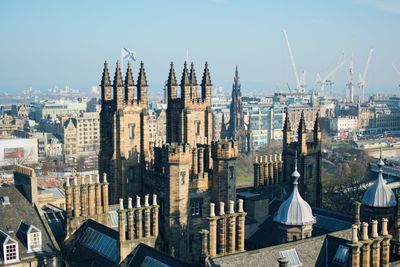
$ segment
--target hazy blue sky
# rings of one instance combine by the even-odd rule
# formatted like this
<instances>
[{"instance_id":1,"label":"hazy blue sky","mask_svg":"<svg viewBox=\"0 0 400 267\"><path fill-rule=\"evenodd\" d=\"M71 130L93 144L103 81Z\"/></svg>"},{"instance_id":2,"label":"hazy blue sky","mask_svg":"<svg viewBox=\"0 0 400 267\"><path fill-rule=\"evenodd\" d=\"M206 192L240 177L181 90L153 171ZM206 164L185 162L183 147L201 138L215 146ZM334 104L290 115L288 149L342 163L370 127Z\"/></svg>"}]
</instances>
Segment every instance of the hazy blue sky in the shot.
<instances>
[{"instance_id":1,"label":"hazy blue sky","mask_svg":"<svg viewBox=\"0 0 400 267\"><path fill-rule=\"evenodd\" d=\"M154 1L150 0L142 1L35 1L1 0L0 8L0 91L22 90L30 86L38 90L67 85L85 90L99 84L104 60L109 61L113 74L116 60L120 57L120 47L128 47L134 50L139 60L144 60L151 93L161 89L163 82L167 78L170 61L174 61L180 77L187 48L189 52L189 61L194 61L199 81L205 60L209 62L214 85L230 89L233 78L235 64L239 65L241 79L245 91L262 90L269 93L279 88L286 89L286 81L294 88L295 82L282 30L287 30L299 71L306 70L308 86L314 87L316 72L324 74L334 67L343 50L348 57L354 52L356 75L363 70L371 46L374 52L367 78L367 91L397 92L400 76L392 67L392 62L400 66L400 2L396 0L268 1L210 0ZM345 70L341 69L336 76L336 90L343 90L345 82ZM137 77L138 61L134 66Z\"/></svg>"}]
</instances>

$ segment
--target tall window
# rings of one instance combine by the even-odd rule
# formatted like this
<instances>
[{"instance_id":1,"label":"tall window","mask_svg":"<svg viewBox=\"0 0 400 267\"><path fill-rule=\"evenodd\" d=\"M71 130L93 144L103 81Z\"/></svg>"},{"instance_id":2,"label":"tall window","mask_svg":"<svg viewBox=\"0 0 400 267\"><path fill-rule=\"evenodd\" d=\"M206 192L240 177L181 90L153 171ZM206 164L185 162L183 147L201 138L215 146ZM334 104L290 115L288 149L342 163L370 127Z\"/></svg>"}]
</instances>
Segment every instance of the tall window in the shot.
<instances>
[{"instance_id":1,"label":"tall window","mask_svg":"<svg viewBox=\"0 0 400 267\"><path fill-rule=\"evenodd\" d=\"M191 217L201 217L202 215L202 199L192 199L190 202L190 207Z\"/></svg>"},{"instance_id":2,"label":"tall window","mask_svg":"<svg viewBox=\"0 0 400 267\"><path fill-rule=\"evenodd\" d=\"M29 234L29 247L30 251L40 251L41 249L41 234L40 232L37 232Z\"/></svg>"},{"instance_id":3,"label":"tall window","mask_svg":"<svg viewBox=\"0 0 400 267\"><path fill-rule=\"evenodd\" d=\"M130 139L134 139L135 137L135 132L134 134L135 128L135 124L129 124L129 137Z\"/></svg>"},{"instance_id":4,"label":"tall window","mask_svg":"<svg viewBox=\"0 0 400 267\"><path fill-rule=\"evenodd\" d=\"M196 135L200 135L201 129L200 125L200 121L196 121L194 122L195 126L195 133Z\"/></svg>"},{"instance_id":5,"label":"tall window","mask_svg":"<svg viewBox=\"0 0 400 267\"><path fill-rule=\"evenodd\" d=\"M10 245L6 245L5 251L6 253L5 258L5 262L17 260L17 244L8 244Z\"/></svg>"}]
</instances>

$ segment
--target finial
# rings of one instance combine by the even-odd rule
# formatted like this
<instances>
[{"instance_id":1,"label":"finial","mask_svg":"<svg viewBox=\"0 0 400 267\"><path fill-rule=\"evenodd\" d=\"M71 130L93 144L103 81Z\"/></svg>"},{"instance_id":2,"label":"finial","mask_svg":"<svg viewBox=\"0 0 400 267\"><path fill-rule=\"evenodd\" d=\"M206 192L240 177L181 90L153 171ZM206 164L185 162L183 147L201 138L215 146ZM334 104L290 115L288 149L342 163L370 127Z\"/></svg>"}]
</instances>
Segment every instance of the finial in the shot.
<instances>
[{"instance_id":1,"label":"finial","mask_svg":"<svg viewBox=\"0 0 400 267\"><path fill-rule=\"evenodd\" d=\"M382 147L380 144L380 157L377 163L377 165L379 168L379 172L383 172L383 166L385 165L383 160L382 157Z\"/></svg>"},{"instance_id":2,"label":"finial","mask_svg":"<svg viewBox=\"0 0 400 267\"><path fill-rule=\"evenodd\" d=\"M298 184L298 180L300 177L300 175L297 168L297 149L295 152L295 165L294 170L291 176L294 178L293 184L296 185Z\"/></svg>"}]
</instances>

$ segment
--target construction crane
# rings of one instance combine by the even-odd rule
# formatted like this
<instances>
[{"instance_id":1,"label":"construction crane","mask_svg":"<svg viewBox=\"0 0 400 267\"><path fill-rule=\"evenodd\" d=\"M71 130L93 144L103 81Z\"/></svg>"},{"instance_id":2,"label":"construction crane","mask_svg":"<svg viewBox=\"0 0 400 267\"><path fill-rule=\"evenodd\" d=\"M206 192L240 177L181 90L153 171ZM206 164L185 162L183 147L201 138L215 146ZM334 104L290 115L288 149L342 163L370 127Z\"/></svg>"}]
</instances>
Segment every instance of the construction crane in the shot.
<instances>
[{"instance_id":1,"label":"construction crane","mask_svg":"<svg viewBox=\"0 0 400 267\"><path fill-rule=\"evenodd\" d=\"M294 58L290 44L287 34L285 30L283 30L283 32L286 42L288 49L289 55L290 57L293 70L296 80L296 89L297 93L304 93L306 88L305 77L305 71L303 71L301 78L299 77L295 62Z\"/></svg>"},{"instance_id":2,"label":"construction crane","mask_svg":"<svg viewBox=\"0 0 400 267\"><path fill-rule=\"evenodd\" d=\"M366 77L368 70L372 55L373 51L373 49L370 49L368 57L364 70L362 77L360 72L359 76L358 87L360 88L361 92L361 97L360 102L363 103L364 101L365 95Z\"/></svg>"},{"instance_id":3,"label":"construction crane","mask_svg":"<svg viewBox=\"0 0 400 267\"><path fill-rule=\"evenodd\" d=\"M344 53L341 60L336 67L332 70L322 79L319 73L317 73L316 83L319 85L320 85L320 94L322 95L326 95L325 88L325 86L329 86L330 90L329 90L331 93L332 86L334 83L332 79L330 78L345 64L345 60Z\"/></svg>"},{"instance_id":4,"label":"construction crane","mask_svg":"<svg viewBox=\"0 0 400 267\"><path fill-rule=\"evenodd\" d=\"M397 73L400 75L400 71L396 66L394 63L392 65L394 69L396 72ZM400 91L400 84L398 86Z\"/></svg>"},{"instance_id":5,"label":"construction crane","mask_svg":"<svg viewBox=\"0 0 400 267\"><path fill-rule=\"evenodd\" d=\"M349 66L346 61L345 59L345 65L347 77L347 82L346 87L347 85L346 92L346 99L351 103L355 102L354 101L354 77L353 79L354 73L354 54L352 54L352 55Z\"/></svg>"}]
</instances>

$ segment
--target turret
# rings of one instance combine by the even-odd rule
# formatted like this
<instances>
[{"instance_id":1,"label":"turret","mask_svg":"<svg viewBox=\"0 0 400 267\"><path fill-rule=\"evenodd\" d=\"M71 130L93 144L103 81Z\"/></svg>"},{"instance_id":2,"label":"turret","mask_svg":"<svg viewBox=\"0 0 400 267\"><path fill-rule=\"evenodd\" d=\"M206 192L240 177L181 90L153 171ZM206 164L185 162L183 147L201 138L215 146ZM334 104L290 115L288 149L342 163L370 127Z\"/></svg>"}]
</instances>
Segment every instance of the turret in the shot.
<instances>
[{"instance_id":1,"label":"turret","mask_svg":"<svg viewBox=\"0 0 400 267\"><path fill-rule=\"evenodd\" d=\"M115 72L113 84L114 102L116 109L124 108L123 107L124 100L124 96L123 87L124 87L122 77L121 70L119 62L117 62L116 70Z\"/></svg>"},{"instance_id":2,"label":"turret","mask_svg":"<svg viewBox=\"0 0 400 267\"><path fill-rule=\"evenodd\" d=\"M112 100L112 91L110 78L108 69L108 65L106 61L105 60L104 66L102 78L100 86L101 88L101 90L102 104L106 103L103 101L108 101Z\"/></svg>"},{"instance_id":3,"label":"turret","mask_svg":"<svg viewBox=\"0 0 400 267\"><path fill-rule=\"evenodd\" d=\"M306 154L307 152L307 143L306 145L307 139L307 133L305 120L304 115L304 111L302 111L301 114L298 130L297 129L298 138L299 152L302 154Z\"/></svg>"},{"instance_id":4,"label":"turret","mask_svg":"<svg viewBox=\"0 0 400 267\"><path fill-rule=\"evenodd\" d=\"M139 102L142 106L147 108L147 95L148 87L146 75L143 62L140 63L140 68L138 77L137 86L137 90L138 104Z\"/></svg>"},{"instance_id":5,"label":"turret","mask_svg":"<svg viewBox=\"0 0 400 267\"><path fill-rule=\"evenodd\" d=\"M314 125L313 134L313 139L314 143L316 143L321 141L321 133L319 117L319 113L317 112L315 121Z\"/></svg>"},{"instance_id":6,"label":"turret","mask_svg":"<svg viewBox=\"0 0 400 267\"><path fill-rule=\"evenodd\" d=\"M128 64L125 79L125 100L127 104L131 103L133 101L134 97L134 86L135 86L133 77L132 70L130 62L128 62Z\"/></svg>"},{"instance_id":7,"label":"turret","mask_svg":"<svg viewBox=\"0 0 400 267\"><path fill-rule=\"evenodd\" d=\"M193 62L192 62L189 76L191 88L190 92L191 96L191 99L197 99L197 81L194 66Z\"/></svg>"},{"instance_id":8,"label":"turret","mask_svg":"<svg viewBox=\"0 0 400 267\"><path fill-rule=\"evenodd\" d=\"M291 127L290 123L289 116L287 109L286 110L285 115L285 119L283 129L283 145L285 146L291 142Z\"/></svg>"},{"instance_id":9,"label":"turret","mask_svg":"<svg viewBox=\"0 0 400 267\"><path fill-rule=\"evenodd\" d=\"M170 67L170 69L167 83L168 99L176 99L177 97L177 88L176 90L177 83L173 62L171 62Z\"/></svg>"},{"instance_id":10,"label":"turret","mask_svg":"<svg viewBox=\"0 0 400 267\"><path fill-rule=\"evenodd\" d=\"M187 63L185 60L183 72L182 74L180 88L181 86L181 98L183 101L184 105L186 105L189 103L191 94L191 88L188 70L187 67Z\"/></svg>"},{"instance_id":11,"label":"turret","mask_svg":"<svg viewBox=\"0 0 400 267\"><path fill-rule=\"evenodd\" d=\"M208 104L211 104L211 96L212 84L208 67L208 63L206 61L203 74L201 86L202 92L202 99L205 99Z\"/></svg>"}]
</instances>

